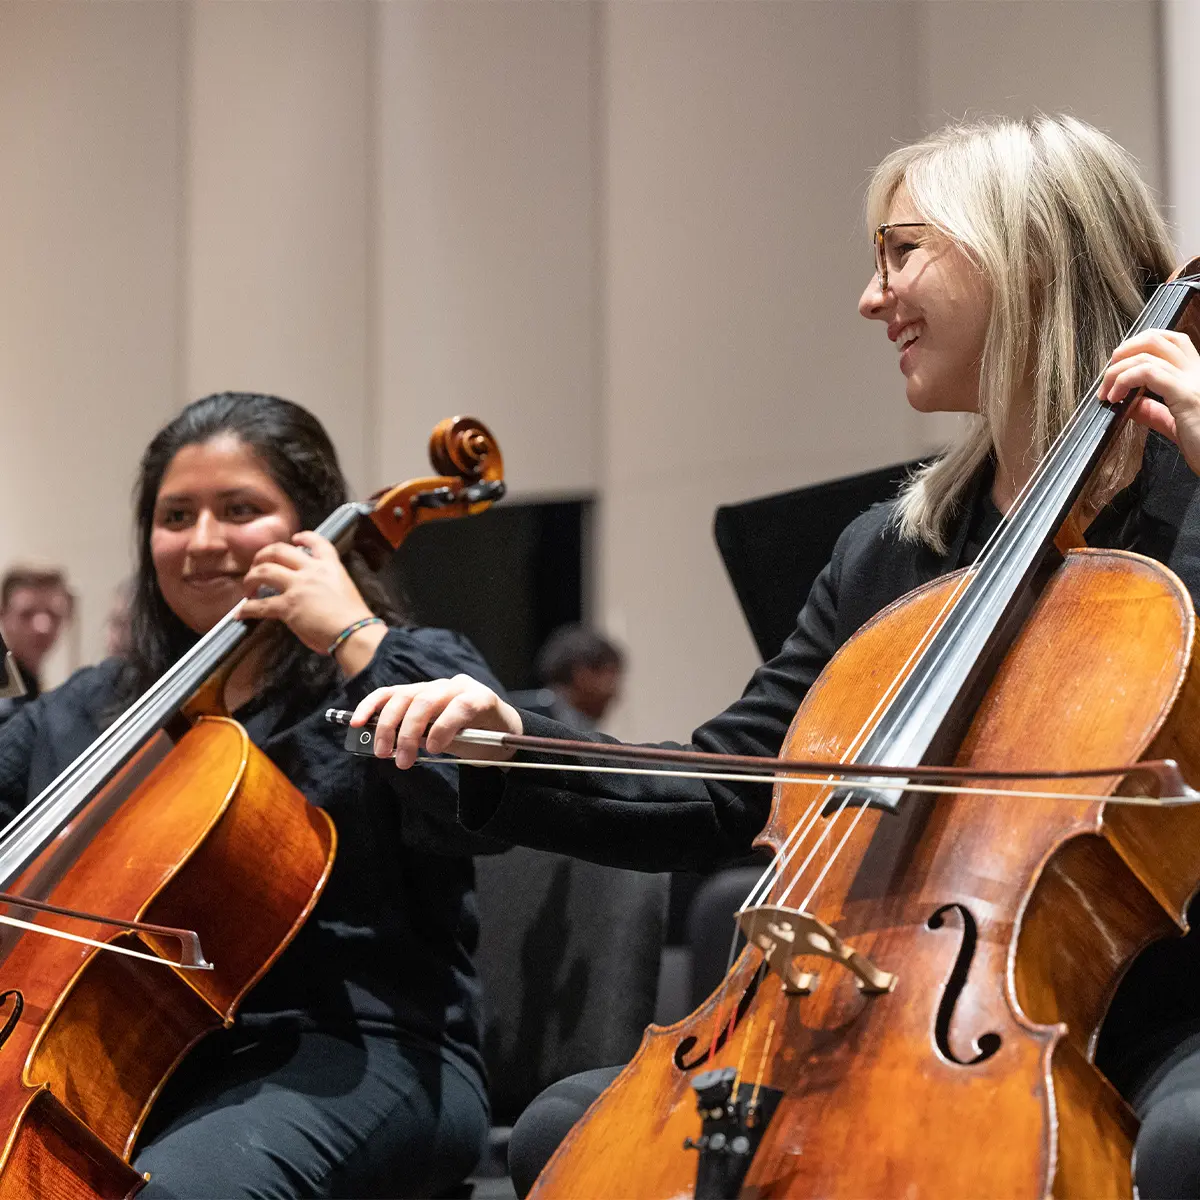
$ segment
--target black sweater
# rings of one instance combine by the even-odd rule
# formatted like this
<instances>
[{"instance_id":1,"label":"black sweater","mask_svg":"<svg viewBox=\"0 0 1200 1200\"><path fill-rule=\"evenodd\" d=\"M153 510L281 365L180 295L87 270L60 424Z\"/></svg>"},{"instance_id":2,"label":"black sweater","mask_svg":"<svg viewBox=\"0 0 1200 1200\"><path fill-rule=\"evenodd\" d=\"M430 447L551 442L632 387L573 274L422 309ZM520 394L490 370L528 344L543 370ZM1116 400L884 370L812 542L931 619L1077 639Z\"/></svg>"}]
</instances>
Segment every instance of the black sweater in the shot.
<instances>
[{"instance_id":1,"label":"black sweater","mask_svg":"<svg viewBox=\"0 0 1200 1200\"><path fill-rule=\"evenodd\" d=\"M453 1058L483 1092L478 984L472 960L478 932L471 853L498 848L455 825L457 769L446 761L424 762L410 774L343 751L344 731L323 721L326 707L352 707L369 691L385 683L430 679L466 672L490 682L490 671L467 640L446 630L390 629L367 668L314 703L270 692L237 712L251 739L310 801L329 812L338 830L338 852L326 889L301 932L243 1004L239 1020L246 1025L294 1024L352 1035L357 1030L395 1036ZM76 672L63 686L22 707L0 729L0 818L7 821L94 740L112 703L120 662L110 661Z\"/></svg>"},{"instance_id":2,"label":"black sweater","mask_svg":"<svg viewBox=\"0 0 1200 1200\"><path fill-rule=\"evenodd\" d=\"M467 828L495 838L566 853L610 865L648 870L707 869L746 853L768 817L772 790L764 786L603 774L464 768L460 792L460 819ZM1001 517L988 497L990 471L977 478L950 532L948 554L937 555L924 545L899 540L890 504L874 507L846 527L799 615L797 626L778 654L756 671L739 700L694 731L691 746L698 750L743 755L776 755L803 697L837 649L875 613L916 587L971 562ZM1200 498L1195 477L1169 442L1151 433L1138 477L1099 514L1087 532L1090 545L1135 550L1171 566L1200 605ZM528 734L610 741L599 734L582 734L531 714L523 714Z\"/></svg>"}]
</instances>

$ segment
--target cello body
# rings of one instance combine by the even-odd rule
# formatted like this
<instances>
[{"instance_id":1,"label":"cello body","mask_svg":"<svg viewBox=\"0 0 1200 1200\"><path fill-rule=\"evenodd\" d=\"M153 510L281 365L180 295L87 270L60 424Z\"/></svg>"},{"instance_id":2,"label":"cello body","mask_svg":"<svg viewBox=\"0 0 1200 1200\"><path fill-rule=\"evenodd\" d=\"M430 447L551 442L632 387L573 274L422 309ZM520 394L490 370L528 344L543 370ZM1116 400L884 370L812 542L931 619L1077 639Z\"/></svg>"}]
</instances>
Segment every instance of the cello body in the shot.
<instances>
[{"instance_id":1,"label":"cello body","mask_svg":"<svg viewBox=\"0 0 1200 1200\"><path fill-rule=\"evenodd\" d=\"M0 1054L9 1067L0 1090L0 1119L11 1132L0 1163L0 1196L130 1196L143 1180L128 1164L138 1132L163 1084L190 1048L205 1034L230 1024L241 1000L298 932L324 887L332 866L337 841L329 815L307 802L233 720L204 716L175 743L160 733L16 882L18 890L68 908L96 907L109 916L195 930L215 969L198 971L158 965L53 938L19 937L0 964L0 991L14 988L21 996L21 1011ZM118 934L116 943L167 956L174 949L145 934Z\"/></svg>"},{"instance_id":2,"label":"cello body","mask_svg":"<svg viewBox=\"0 0 1200 1200\"><path fill-rule=\"evenodd\" d=\"M1117 984L1141 946L1184 927L1184 908L1200 877L1200 809L1106 805L1119 780L1078 779L1065 786L1080 800L1042 801L1010 795L905 796L897 814L866 806L822 841L832 788L777 782L771 818L760 840L777 852L798 827L813 833L780 871L764 901L810 912L892 981L874 992L834 957L798 952L790 964L811 978L774 969L758 944L744 949L721 988L684 1022L648 1031L634 1060L573 1128L537 1181L538 1197L965 1197L1128 1196L1136 1117L1091 1061L1097 1032ZM1150 754L1174 757L1191 778L1200 766L1200 679L1191 668L1194 622L1191 599L1174 574L1151 560L1120 551L1073 551L1049 578L983 694L953 762L996 770L1133 762ZM860 629L836 654L800 706L784 746L784 758L831 760L846 756L914 661L913 648L944 618L959 577L946 576L895 602ZM734 1098L749 1102L758 1122L747 1164L730 1177L697 1105L706 1073L735 1068ZM1003 786L1036 792L1034 782Z\"/></svg>"}]
</instances>

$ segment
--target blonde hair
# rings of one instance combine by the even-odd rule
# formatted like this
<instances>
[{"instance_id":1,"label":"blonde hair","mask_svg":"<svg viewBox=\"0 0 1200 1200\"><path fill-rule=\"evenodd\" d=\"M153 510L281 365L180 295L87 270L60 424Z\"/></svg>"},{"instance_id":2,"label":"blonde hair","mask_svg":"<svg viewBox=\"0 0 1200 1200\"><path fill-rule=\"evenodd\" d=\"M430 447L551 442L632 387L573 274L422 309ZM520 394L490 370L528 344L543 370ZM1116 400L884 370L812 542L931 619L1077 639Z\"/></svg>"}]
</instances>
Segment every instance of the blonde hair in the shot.
<instances>
[{"instance_id":1,"label":"blonde hair","mask_svg":"<svg viewBox=\"0 0 1200 1200\"><path fill-rule=\"evenodd\" d=\"M1034 453L1039 462L1143 305L1146 287L1166 280L1175 259L1165 223L1131 156L1101 131L1070 116L952 124L915 144L892 152L874 172L867 195L868 224L872 230L885 219L896 190L903 184L920 215L960 246L991 287L992 307L981 358L979 415L967 418L963 432L946 451L917 470L902 489L896 510L900 535L945 553L947 525L960 509L965 487L994 451L1018 390L1032 373ZM1097 507L1137 472L1145 432L1129 425L1089 485L1084 502Z\"/></svg>"}]
</instances>

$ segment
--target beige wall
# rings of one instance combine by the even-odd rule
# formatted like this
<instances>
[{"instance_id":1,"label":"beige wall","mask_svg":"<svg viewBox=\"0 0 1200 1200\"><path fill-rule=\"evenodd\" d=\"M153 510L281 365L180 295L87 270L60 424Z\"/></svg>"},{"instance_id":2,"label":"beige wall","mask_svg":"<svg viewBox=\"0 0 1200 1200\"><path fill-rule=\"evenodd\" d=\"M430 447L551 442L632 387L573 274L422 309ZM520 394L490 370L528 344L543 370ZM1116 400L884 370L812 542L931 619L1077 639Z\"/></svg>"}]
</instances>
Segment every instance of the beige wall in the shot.
<instances>
[{"instance_id":1,"label":"beige wall","mask_svg":"<svg viewBox=\"0 0 1200 1200\"><path fill-rule=\"evenodd\" d=\"M434 423L453 412L469 412L489 423L504 452L507 477L515 494L591 490L596 484L596 390L593 375L596 180L594 176L595 57L594 13L587 3L396 3L379 10L376 105L378 250L374 286L379 453L382 473L397 479L427 472L424 443Z\"/></svg>"},{"instance_id":2,"label":"beige wall","mask_svg":"<svg viewBox=\"0 0 1200 1200\"><path fill-rule=\"evenodd\" d=\"M188 6L190 39L187 69L187 179L182 201L187 253L180 279L185 363L183 399L228 389L276 392L308 406L327 424L349 475L361 489L367 486L369 392L368 319L371 301L369 263L374 255L370 158L373 135L368 50L373 28L374 6L353 1L338 3L203 3Z\"/></svg>"},{"instance_id":3,"label":"beige wall","mask_svg":"<svg viewBox=\"0 0 1200 1200\"><path fill-rule=\"evenodd\" d=\"M1066 111L1100 125L1138 158L1148 181L1156 187L1162 183L1161 79L1159 38L1160 5L1139 0L1009 0L1005 2L932 3L921 6L921 39L923 44L922 109L924 123L932 128L945 120L995 112Z\"/></svg>"},{"instance_id":4,"label":"beige wall","mask_svg":"<svg viewBox=\"0 0 1200 1200\"><path fill-rule=\"evenodd\" d=\"M638 738L681 737L737 695L757 660L711 540L711 517L717 504L913 457L931 448L952 429L952 418L920 418L907 409L891 346L853 310L870 269L860 207L868 171L896 142L963 116L1068 109L1113 131L1141 159L1152 184L1160 181L1156 5L1065 0L1004 3L731 3L696 1L688 4L613 4L606 10L606 306L601 617L631 648L631 687L614 731ZM1096 70L1120 45L1121 70Z\"/></svg>"},{"instance_id":5,"label":"beige wall","mask_svg":"<svg viewBox=\"0 0 1200 1200\"><path fill-rule=\"evenodd\" d=\"M715 505L911 456L934 445L947 427L921 421L905 407L891 348L853 312L870 263L859 214L867 171L891 146L952 114L1066 107L1113 130L1162 179L1157 3L850 0L592 4L555 0L112 3L0 0L0 426L10 465L0 476L2 556L36 553L68 562L82 592L84 651L97 654L109 589L127 569L126 497L136 456L150 431L185 399L221 387L272 389L309 404L329 425L360 489L425 471L423 443L434 420L453 411L475 411L495 428L517 496L596 491L601 500L594 616L629 645L633 676L615 728L633 737L681 736L738 692L756 658L710 539ZM1121 70L1097 70L1112 45L1122 46Z\"/></svg>"},{"instance_id":6,"label":"beige wall","mask_svg":"<svg viewBox=\"0 0 1200 1200\"><path fill-rule=\"evenodd\" d=\"M922 446L922 432L903 399L890 345L854 313L871 261L860 218L865 173L914 122L916 91L902 54L885 56L869 74L856 67L874 41L901 47L909 36L905 4L613 5L605 22L607 184L603 514L601 546L601 616L631 650L629 696L618 727L632 736L680 737L736 696L757 659L713 545L711 527L715 505L912 457Z\"/></svg>"},{"instance_id":7,"label":"beige wall","mask_svg":"<svg viewBox=\"0 0 1200 1200\"><path fill-rule=\"evenodd\" d=\"M1171 214L1175 224L1181 257L1200 257L1200 157L1194 117L1200 112L1200 74L1196 69L1197 56L1200 52L1200 4L1195 0L1168 0L1163 6L1163 51L1165 86L1164 113L1167 187Z\"/></svg>"},{"instance_id":8,"label":"beige wall","mask_svg":"<svg viewBox=\"0 0 1200 1200\"><path fill-rule=\"evenodd\" d=\"M0 270L0 560L34 556L66 563L81 596L83 643L94 653L111 588L128 570L130 485L140 449L181 395L181 198L185 169L184 123L186 9L172 5L4 3L0 10Z\"/></svg>"}]
</instances>

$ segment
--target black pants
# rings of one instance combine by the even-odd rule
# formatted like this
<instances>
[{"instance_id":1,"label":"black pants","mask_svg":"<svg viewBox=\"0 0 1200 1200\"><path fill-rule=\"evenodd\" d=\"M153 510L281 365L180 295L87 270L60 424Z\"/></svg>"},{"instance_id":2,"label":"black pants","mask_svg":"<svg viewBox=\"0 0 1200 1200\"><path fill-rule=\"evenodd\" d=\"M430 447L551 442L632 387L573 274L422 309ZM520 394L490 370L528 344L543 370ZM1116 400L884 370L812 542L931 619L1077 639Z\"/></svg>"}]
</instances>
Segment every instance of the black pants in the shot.
<instances>
[{"instance_id":1,"label":"black pants","mask_svg":"<svg viewBox=\"0 0 1200 1200\"><path fill-rule=\"evenodd\" d=\"M462 1180L477 1163L487 1132L487 1106L469 1072L429 1052L386 1038L361 1036L353 1041L314 1031L261 1034L237 1031L214 1034L197 1048L167 1085L138 1144L133 1166L152 1175L140 1197L221 1198L225 1200L315 1197L398 1197L434 1195Z\"/></svg>"},{"instance_id":2,"label":"black pants","mask_svg":"<svg viewBox=\"0 0 1200 1200\"><path fill-rule=\"evenodd\" d=\"M1200 1027L1164 1054L1130 1097L1143 1122L1135 1145L1135 1176L1141 1200L1200 1200ZM510 1172L519 1197L524 1197L567 1132L596 1098L617 1077L620 1066L584 1072L564 1079L542 1092L524 1112L513 1129L509 1154Z\"/></svg>"},{"instance_id":3,"label":"black pants","mask_svg":"<svg viewBox=\"0 0 1200 1200\"><path fill-rule=\"evenodd\" d=\"M552 1085L539 1094L521 1115L512 1130L508 1158L509 1171L518 1197L525 1197L539 1174L569 1130L589 1106L617 1076L624 1067L615 1066L586 1071L566 1078Z\"/></svg>"},{"instance_id":4,"label":"black pants","mask_svg":"<svg viewBox=\"0 0 1200 1200\"><path fill-rule=\"evenodd\" d=\"M1141 1200L1200 1200L1200 1023L1192 1022L1190 1026L1166 1031L1159 1037L1160 1053L1150 1056L1150 1065L1141 1071L1138 1079L1125 1090L1142 1123L1134 1150L1134 1172Z\"/></svg>"}]
</instances>

